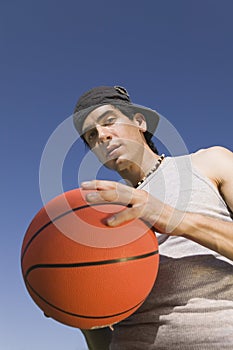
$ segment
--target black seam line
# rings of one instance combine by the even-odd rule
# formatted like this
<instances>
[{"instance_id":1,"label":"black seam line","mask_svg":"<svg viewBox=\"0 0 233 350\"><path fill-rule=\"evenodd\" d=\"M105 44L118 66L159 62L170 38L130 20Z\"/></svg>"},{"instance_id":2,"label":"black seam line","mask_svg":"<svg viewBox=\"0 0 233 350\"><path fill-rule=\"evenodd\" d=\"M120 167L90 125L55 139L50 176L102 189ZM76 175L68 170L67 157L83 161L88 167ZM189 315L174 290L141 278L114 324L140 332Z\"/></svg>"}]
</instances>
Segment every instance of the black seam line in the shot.
<instances>
[{"instance_id":1,"label":"black seam line","mask_svg":"<svg viewBox=\"0 0 233 350\"><path fill-rule=\"evenodd\" d=\"M21 257L21 264L28 248L33 240L46 228L51 224L57 220L73 212L90 207L94 206L105 205L109 204L110 203L95 203L95 204L79 206L80 207L73 208L70 210L61 214L54 218L50 221L45 224L37 231L35 233L28 242ZM121 203L114 202L110 204L116 205L122 205Z\"/></svg>"},{"instance_id":2,"label":"black seam line","mask_svg":"<svg viewBox=\"0 0 233 350\"><path fill-rule=\"evenodd\" d=\"M141 305L145 300L145 298L141 301L132 307L128 309L118 313L110 315L101 315L97 316L91 315L83 315L70 312L56 306L51 303L44 298L32 287L31 286L28 281L26 283L35 294L43 301L51 307L59 311L68 315L76 317L90 319L88 318L97 319L102 319L109 318L117 316L119 316L128 312ZM50 316L46 314L47 317L51 317Z\"/></svg>"},{"instance_id":3,"label":"black seam line","mask_svg":"<svg viewBox=\"0 0 233 350\"><path fill-rule=\"evenodd\" d=\"M133 260L144 259L154 255L158 254L158 250L144 254L135 256L121 258L108 260L94 261L90 262L70 263L64 264L66 263L60 264L37 264L30 267L26 272L24 276L25 281L26 280L28 276L33 270L47 268L75 268L92 266L105 265L111 264L120 263L131 261Z\"/></svg>"}]
</instances>

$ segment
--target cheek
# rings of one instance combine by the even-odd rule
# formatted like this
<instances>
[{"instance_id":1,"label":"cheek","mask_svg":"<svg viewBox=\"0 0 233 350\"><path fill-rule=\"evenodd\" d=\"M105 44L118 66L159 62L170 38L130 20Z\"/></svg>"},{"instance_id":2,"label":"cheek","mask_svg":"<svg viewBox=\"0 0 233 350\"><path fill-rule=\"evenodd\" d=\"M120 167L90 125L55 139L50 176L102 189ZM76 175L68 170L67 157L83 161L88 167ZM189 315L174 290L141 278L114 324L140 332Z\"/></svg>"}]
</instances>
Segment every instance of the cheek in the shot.
<instances>
[{"instance_id":1,"label":"cheek","mask_svg":"<svg viewBox=\"0 0 233 350\"><path fill-rule=\"evenodd\" d=\"M126 147L130 149L132 151L138 152L141 148L144 148L144 143L141 135L140 132L129 130L129 134L128 132L125 136L125 142L124 142Z\"/></svg>"},{"instance_id":2,"label":"cheek","mask_svg":"<svg viewBox=\"0 0 233 350\"><path fill-rule=\"evenodd\" d=\"M122 135L120 136L125 139L130 141L131 140L135 142L141 143L142 140L141 133L138 128L133 126L128 126L130 127L125 127L120 130L119 129L118 135Z\"/></svg>"}]
</instances>

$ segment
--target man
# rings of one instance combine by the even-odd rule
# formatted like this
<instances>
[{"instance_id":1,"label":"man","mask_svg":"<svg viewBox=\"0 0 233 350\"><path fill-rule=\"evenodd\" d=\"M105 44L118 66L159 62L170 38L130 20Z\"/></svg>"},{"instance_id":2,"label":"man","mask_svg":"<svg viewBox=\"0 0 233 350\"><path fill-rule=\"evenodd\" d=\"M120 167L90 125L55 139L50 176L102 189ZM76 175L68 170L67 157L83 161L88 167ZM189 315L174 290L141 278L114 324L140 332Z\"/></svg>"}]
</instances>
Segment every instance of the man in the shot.
<instances>
[{"instance_id":1,"label":"man","mask_svg":"<svg viewBox=\"0 0 233 350\"><path fill-rule=\"evenodd\" d=\"M115 325L113 333L107 328L95 330L83 330L90 350L144 350L163 349L180 350L233 349L233 192L233 153L222 147L213 147L188 155L177 157L168 157L160 156L150 140L158 124L159 116L155 111L131 103L127 91L121 87L97 87L84 94L77 103L74 115L74 125L88 146L105 166L118 172L126 182L126 185L110 181L93 180L82 184L83 189L94 190L86 196L90 203L118 201L128 206L125 210L109 218L108 225L113 227L138 217L148 222L154 229L160 245L160 262L159 273L153 289L145 302L132 316Z\"/></svg>"}]
</instances>

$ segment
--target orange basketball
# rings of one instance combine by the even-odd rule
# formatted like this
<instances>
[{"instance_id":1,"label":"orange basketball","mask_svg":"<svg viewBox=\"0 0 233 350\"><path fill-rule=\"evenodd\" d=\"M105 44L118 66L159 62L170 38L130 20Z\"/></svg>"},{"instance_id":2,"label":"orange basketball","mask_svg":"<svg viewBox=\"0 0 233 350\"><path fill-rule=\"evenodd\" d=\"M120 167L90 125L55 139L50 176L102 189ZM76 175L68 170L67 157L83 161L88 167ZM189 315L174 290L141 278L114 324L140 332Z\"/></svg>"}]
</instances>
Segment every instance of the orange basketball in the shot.
<instances>
[{"instance_id":1,"label":"orange basketball","mask_svg":"<svg viewBox=\"0 0 233 350\"><path fill-rule=\"evenodd\" d=\"M46 315L64 324L83 329L109 326L122 320L130 315L141 306L151 290L157 276L159 260L158 245L154 232L141 220L137 219L115 228L110 228L104 223L108 216L125 209L123 205L117 203L94 205L88 204L85 200L86 191L75 189L58 196L52 200L38 212L27 229L22 246L21 259L22 273L27 290L34 301Z\"/></svg>"}]
</instances>

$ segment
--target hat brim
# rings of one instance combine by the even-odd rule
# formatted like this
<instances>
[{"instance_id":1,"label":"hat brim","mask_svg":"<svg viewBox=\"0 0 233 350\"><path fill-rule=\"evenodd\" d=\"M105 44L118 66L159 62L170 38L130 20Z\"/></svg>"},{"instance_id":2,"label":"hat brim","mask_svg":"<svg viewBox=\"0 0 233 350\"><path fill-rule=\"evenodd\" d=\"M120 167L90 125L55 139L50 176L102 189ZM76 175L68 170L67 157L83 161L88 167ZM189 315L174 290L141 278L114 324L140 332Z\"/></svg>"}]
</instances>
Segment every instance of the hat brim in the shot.
<instances>
[{"instance_id":1,"label":"hat brim","mask_svg":"<svg viewBox=\"0 0 233 350\"><path fill-rule=\"evenodd\" d=\"M122 104L120 103L119 105L124 105L128 107L134 111L135 113L139 113L143 114L146 120L147 124L147 132L151 135L150 138L152 137L158 125L160 117L158 113L156 111L146 107L139 105L131 103L126 103ZM82 127L83 123L86 118L92 111L101 106L109 104L117 107L117 106L118 105L113 103L109 102L110 103L95 105L87 108L73 114L73 119L74 125L77 130L82 137Z\"/></svg>"}]
</instances>

